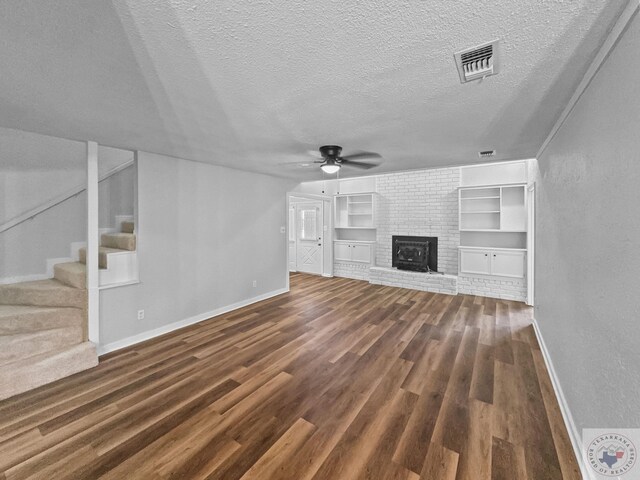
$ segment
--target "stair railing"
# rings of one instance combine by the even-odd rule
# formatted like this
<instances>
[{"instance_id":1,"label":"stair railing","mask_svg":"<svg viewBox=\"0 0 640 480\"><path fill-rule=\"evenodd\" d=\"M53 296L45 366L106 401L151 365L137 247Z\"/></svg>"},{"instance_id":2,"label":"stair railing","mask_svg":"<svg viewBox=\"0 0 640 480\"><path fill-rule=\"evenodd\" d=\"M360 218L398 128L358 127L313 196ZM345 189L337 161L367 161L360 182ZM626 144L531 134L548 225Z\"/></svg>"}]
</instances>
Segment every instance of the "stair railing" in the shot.
<instances>
[{"instance_id":1,"label":"stair railing","mask_svg":"<svg viewBox=\"0 0 640 480\"><path fill-rule=\"evenodd\" d=\"M72 198L76 197L87 189L86 185L79 185L63 193L26 212L15 217L0 225L0 234L17 226L26 221L33 219L42 213ZM99 177L99 183L103 181L134 164L134 159L110 169Z\"/></svg>"}]
</instances>

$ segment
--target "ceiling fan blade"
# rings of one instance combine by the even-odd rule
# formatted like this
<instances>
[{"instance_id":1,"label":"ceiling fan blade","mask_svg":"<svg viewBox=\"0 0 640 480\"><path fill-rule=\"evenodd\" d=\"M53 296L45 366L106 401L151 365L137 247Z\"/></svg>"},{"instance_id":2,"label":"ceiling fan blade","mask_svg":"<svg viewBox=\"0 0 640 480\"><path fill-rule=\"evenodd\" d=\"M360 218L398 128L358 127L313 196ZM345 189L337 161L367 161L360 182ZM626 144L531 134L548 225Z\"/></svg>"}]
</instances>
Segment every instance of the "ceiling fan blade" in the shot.
<instances>
[{"instance_id":1,"label":"ceiling fan blade","mask_svg":"<svg viewBox=\"0 0 640 480\"><path fill-rule=\"evenodd\" d=\"M369 158L374 159L382 158L380 154L373 152L358 152L353 154L340 157L343 159L351 161L352 160L358 160L365 159Z\"/></svg>"},{"instance_id":2,"label":"ceiling fan blade","mask_svg":"<svg viewBox=\"0 0 640 480\"><path fill-rule=\"evenodd\" d=\"M359 169L370 169L378 166L379 164L378 162L374 163L368 163L349 160L347 160L343 158L343 160L341 163L342 166L358 168Z\"/></svg>"},{"instance_id":3,"label":"ceiling fan blade","mask_svg":"<svg viewBox=\"0 0 640 480\"><path fill-rule=\"evenodd\" d=\"M289 167L306 168L315 167L314 163L318 163L316 162L307 162L301 161L303 162L297 161L299 162L289 162L279 163L276 165L283 167Z\"/></svg>"}]
</instances>

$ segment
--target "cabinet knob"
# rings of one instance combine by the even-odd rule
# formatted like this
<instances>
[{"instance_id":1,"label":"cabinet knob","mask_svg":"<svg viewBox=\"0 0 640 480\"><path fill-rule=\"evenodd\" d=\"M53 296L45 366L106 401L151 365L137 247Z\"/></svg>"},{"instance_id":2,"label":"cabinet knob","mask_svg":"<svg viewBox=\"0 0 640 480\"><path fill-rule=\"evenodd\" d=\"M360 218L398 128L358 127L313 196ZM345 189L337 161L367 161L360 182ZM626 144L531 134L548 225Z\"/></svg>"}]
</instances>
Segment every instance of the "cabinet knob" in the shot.
<instances>
[{"instance_id":1,"label":"cabinet knob","mask_svg":"<svg viewBox=\"0 0 640 480\"><path fill-rule=\"evenodd\" d=\"M485 257L489 255L485 253L484 255Z\"/></svg>"}]
</instances>

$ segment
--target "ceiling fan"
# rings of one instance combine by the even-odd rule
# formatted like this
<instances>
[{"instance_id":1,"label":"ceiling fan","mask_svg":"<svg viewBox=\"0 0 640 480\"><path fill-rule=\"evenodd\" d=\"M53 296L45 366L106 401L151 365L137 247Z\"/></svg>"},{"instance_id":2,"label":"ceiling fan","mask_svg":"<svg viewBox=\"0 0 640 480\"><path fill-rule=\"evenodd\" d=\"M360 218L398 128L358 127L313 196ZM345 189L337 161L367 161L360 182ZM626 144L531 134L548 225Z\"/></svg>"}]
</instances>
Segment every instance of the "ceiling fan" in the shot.
<instances>
[{"instance_id":1,"label":"ceiling fan","mask_svg":"<svg viewBox=\"0 0 640 480\"><path fill-rule=\"evenodd\" d=\"M341 156L342 147L335 145L326 145L319 148L320 158L312 163L295 163L297 166L304 167L312 166L316 164L320 164L320 168L327 174L332 174L336 173L343 167L351 167L361 169L368 169L376 167L380 164L381 155L371 152L357 152L350 155Z\"/></svg>"},{"instance_id":2,"label":"ceiling fan","mask_svg":"<svg viewBox=\"0 0 640 480\"><path fill-rule=\"evenodd\" d=\"M313 163L321 163L320 167L325 173L330 174L338 172L342 166L351 167L361 169L369 169L377 166L380 162L376 161L382 157L379 154L371 152L360 152L345 156L340 156L342 151L342 147L335 145L326 145L319 148L322 159Z\"/></svg>"}]
</instances>

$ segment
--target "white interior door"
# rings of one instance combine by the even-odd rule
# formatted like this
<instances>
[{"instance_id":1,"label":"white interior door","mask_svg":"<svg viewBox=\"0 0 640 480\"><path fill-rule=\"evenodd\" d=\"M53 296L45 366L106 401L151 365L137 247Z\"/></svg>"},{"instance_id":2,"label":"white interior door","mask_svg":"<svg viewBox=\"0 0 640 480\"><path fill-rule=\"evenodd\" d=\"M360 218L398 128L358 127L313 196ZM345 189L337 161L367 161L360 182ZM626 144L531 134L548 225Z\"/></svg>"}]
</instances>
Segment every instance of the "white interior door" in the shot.
<instances>
[{"instance_id":1,"label":"white interior door","mask_svg":"<svg viewBox=\"0 0 640 480\"><path fill-rule=\"evenodd\" d=\"M289 271L296 271L296 236L295 219L296 213L295 206L291 205L289 208L288 225L288 238L289 260L289 266L288 264Z\"/></svg>"},{"instance_id":2,"label":"white interior door","mask_svg":"<svg viewBox=\"0 0 640 480\"><path fill-rule=\"evenodd\" d=\"M323 223L322 201L311 201L296 204L296 242L297 246L296 251L296 271L317 274L322 274L323 246L323 231L322 227Z\"/></svg>"}]
</instances>

